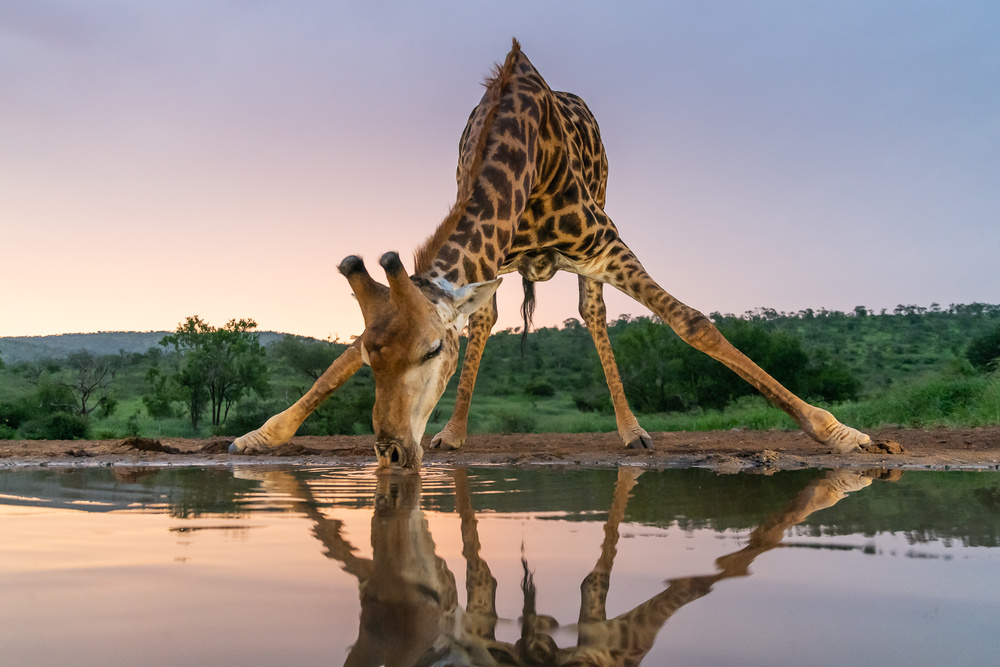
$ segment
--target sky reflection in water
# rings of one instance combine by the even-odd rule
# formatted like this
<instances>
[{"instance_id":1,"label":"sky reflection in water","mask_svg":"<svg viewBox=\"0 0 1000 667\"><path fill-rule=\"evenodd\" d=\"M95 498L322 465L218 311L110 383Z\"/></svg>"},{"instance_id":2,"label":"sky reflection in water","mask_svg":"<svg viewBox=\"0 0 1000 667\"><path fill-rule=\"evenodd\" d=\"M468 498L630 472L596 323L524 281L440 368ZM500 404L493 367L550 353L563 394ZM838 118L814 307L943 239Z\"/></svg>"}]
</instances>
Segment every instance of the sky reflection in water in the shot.
<instances>
[{"instance_id":1,"label":"sky reflection in water","mask_svg":"<svg viewBox=\"0 0 1000 667\"><path fill-rule=\"evenodd\" d=\"M578 656L646 656L642 664L942 664L996 664L1000 654L994 638L1000 628L1000 474L910 472L889 477L842 471L720 476L701 470L428 469L420 476L379 478L369 469L118 469L8 471L0 474L0 638L5 664L144 665L195 664L411 664L430 655L460 657L477 664L542 655L546 665Z\"/></svg>"}]
</instances>

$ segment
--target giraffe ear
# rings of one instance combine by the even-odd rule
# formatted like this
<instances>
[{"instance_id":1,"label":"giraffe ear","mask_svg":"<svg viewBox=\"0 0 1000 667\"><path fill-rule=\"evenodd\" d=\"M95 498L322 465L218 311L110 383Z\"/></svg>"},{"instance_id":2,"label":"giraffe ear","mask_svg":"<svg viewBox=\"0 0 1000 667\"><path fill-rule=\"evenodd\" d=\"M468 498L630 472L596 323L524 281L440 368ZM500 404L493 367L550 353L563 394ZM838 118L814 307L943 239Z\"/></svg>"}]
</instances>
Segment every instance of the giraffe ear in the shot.
<instances>
[{"instance_id":1,"label":"giraffe ear","mask_svg":"<svg viewBox=\"0 0 1000 667\"><path fill-rule=\"evenodd\" d=\"M459 315L469 315L477 310L493 297L502 280L500 277L493 280L469 284L453 290L449 293L453 300L453 306Z\"/></svg>"}]
</instances>

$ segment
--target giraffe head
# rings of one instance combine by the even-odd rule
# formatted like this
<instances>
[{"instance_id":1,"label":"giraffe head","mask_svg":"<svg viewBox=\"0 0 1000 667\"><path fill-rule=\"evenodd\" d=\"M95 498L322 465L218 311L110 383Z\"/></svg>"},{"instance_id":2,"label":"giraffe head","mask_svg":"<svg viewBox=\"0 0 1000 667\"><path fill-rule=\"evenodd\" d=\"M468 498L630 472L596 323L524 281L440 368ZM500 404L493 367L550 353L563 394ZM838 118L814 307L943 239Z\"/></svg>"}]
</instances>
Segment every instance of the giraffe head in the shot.
<instances>
[{"instance_id":1,"label":"giraffe head","mask_svg":"<svg viewBox=\"0 0 1000 667\"><path fill-rule=\"evenodd\" d=\"M372 368L375 381L375 400L373 418L379 467L419 468L422 457L421 438L432 411L457 367L460 333L469 315L490 299L501 281L497 280L456 287L444 281L431 281L407 276L399 257L394 251L381 256L380 263L386 274L388 286L375 281L368 273L362 260L355 256L346 257L338 268L348 279L361 308L365 324L361 347L363 361Z\"/></svg>"}]
</instances>

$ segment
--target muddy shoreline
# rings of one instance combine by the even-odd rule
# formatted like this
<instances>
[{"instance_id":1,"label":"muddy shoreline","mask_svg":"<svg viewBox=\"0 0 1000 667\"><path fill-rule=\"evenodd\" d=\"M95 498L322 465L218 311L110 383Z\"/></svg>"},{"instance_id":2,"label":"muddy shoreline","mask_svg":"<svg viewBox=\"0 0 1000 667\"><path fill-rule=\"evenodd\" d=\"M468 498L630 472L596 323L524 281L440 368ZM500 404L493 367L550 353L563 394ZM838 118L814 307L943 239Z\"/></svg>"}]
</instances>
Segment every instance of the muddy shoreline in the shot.
<instances>
[{"instance_id":1,"label":"muddy shoreline","mask_svg":"<svg viewBox=\"0 0 1000 667\"><path fill-rule=\"evenodd\" d=\"M655 450L625 450L616 433L473 435L462 449L455 451L426 450L424 465L580 465L593 466L636 465L654 467L705 467L724 473L810 468L851 468L1000 470L1000 426L961 429L917 429L883 428L870 433L876 442L901 444L903 453L880 451L833 455L798 431L652 432ZM256 465L374 465L373 436L301 436L267 454L231 455L225 451L232 438L186 439L59 441L0 441L0 468L53 466L68 467L127 465L173 466Z\"/></svg>"}]
</instances>

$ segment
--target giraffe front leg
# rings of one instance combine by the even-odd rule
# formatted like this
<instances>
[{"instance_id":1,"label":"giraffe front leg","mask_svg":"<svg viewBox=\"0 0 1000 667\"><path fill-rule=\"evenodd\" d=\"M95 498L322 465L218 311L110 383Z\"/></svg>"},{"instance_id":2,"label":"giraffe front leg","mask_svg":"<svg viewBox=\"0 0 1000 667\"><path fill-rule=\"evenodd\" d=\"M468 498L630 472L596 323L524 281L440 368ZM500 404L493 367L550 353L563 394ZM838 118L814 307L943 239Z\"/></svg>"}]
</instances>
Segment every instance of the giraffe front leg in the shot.
<instances>
[{"instance_id":1,"label":"giraffe front leg","mask_svg":"<svg viewBox=\"0 0 1000 667\"><path fill-rule=\"evenodd\" d=\"M263 426L236 439L229 447L229 453L245 453L264 450L271 447L276 447L289 441L302 423L322 402L356 372L363 365L360 349L360 335L353 345L343 352L317 380L307 393L288 409L268 419Z\"/></svg>"},{"instance_id":2,"label":"giraffe front leg","mask_svg":"<svg viewBox=\"0 0 1000 667\"><path fill-rule=\"evenodd\" d=\"M607 332L606 308L603 296L603 283L580 275L579 280L579 311L591 335L599 355L613 403L618 431L626 447L632 449L652 449L652 441L649 435L640 425L628 405Z\"/></svg>"},{"instance_id":3,"label":"giraffe front leg","mask_svg":"<svg viewBox=\"0 0 1000 667\"><path fill-rule=\"evenodd\" d=\"M497 319L496 297L494 293L493 298L470 316L468 324L469 338L459 382L454 410L448 422L442 430L431 439L429 447L450 450L459 449L466 440L469 409L477 375L486 341Z\"/></svg>"},{"instance_id":4,"label":"giraffe front leg","mask_svg":"<svg viewBox=\"0 0 1000 667\"><path fill-rule=\"evenodd\" d=\"M869 436L836 420L828 411L809 405L784 387L726 340L710 320L701 313L685 305L665 291L647 274L635 256L621 241L617 239L613 244L616 265L621 269L607 275L606 281L614 285L649 308L666 323L687 343L722 363L754 387L770 401L794 419L806 433L819 443L829 446L835 453L848 453L872 442Z\"/></svg>"},{"instance_id":5,"label":"giraffe front leg","mask_svg":"<svg viewBox=\"0 0 1000 667\"><path fill-rule=\"evenodd\" d=\"M728 342L711 322L699 312L689 308L661 290L662 296L656 301L662 306L673 304L654 311L666 321L684 341L724 364L753 386L770 401L793 418L808 435L818 442L830 447L835 453L845 453L856 450L870 442L869 436L836 420L828 411L810 405L788 390ZM663 317L672 314L674 318Z\"/></svg>"}]
</instances>

